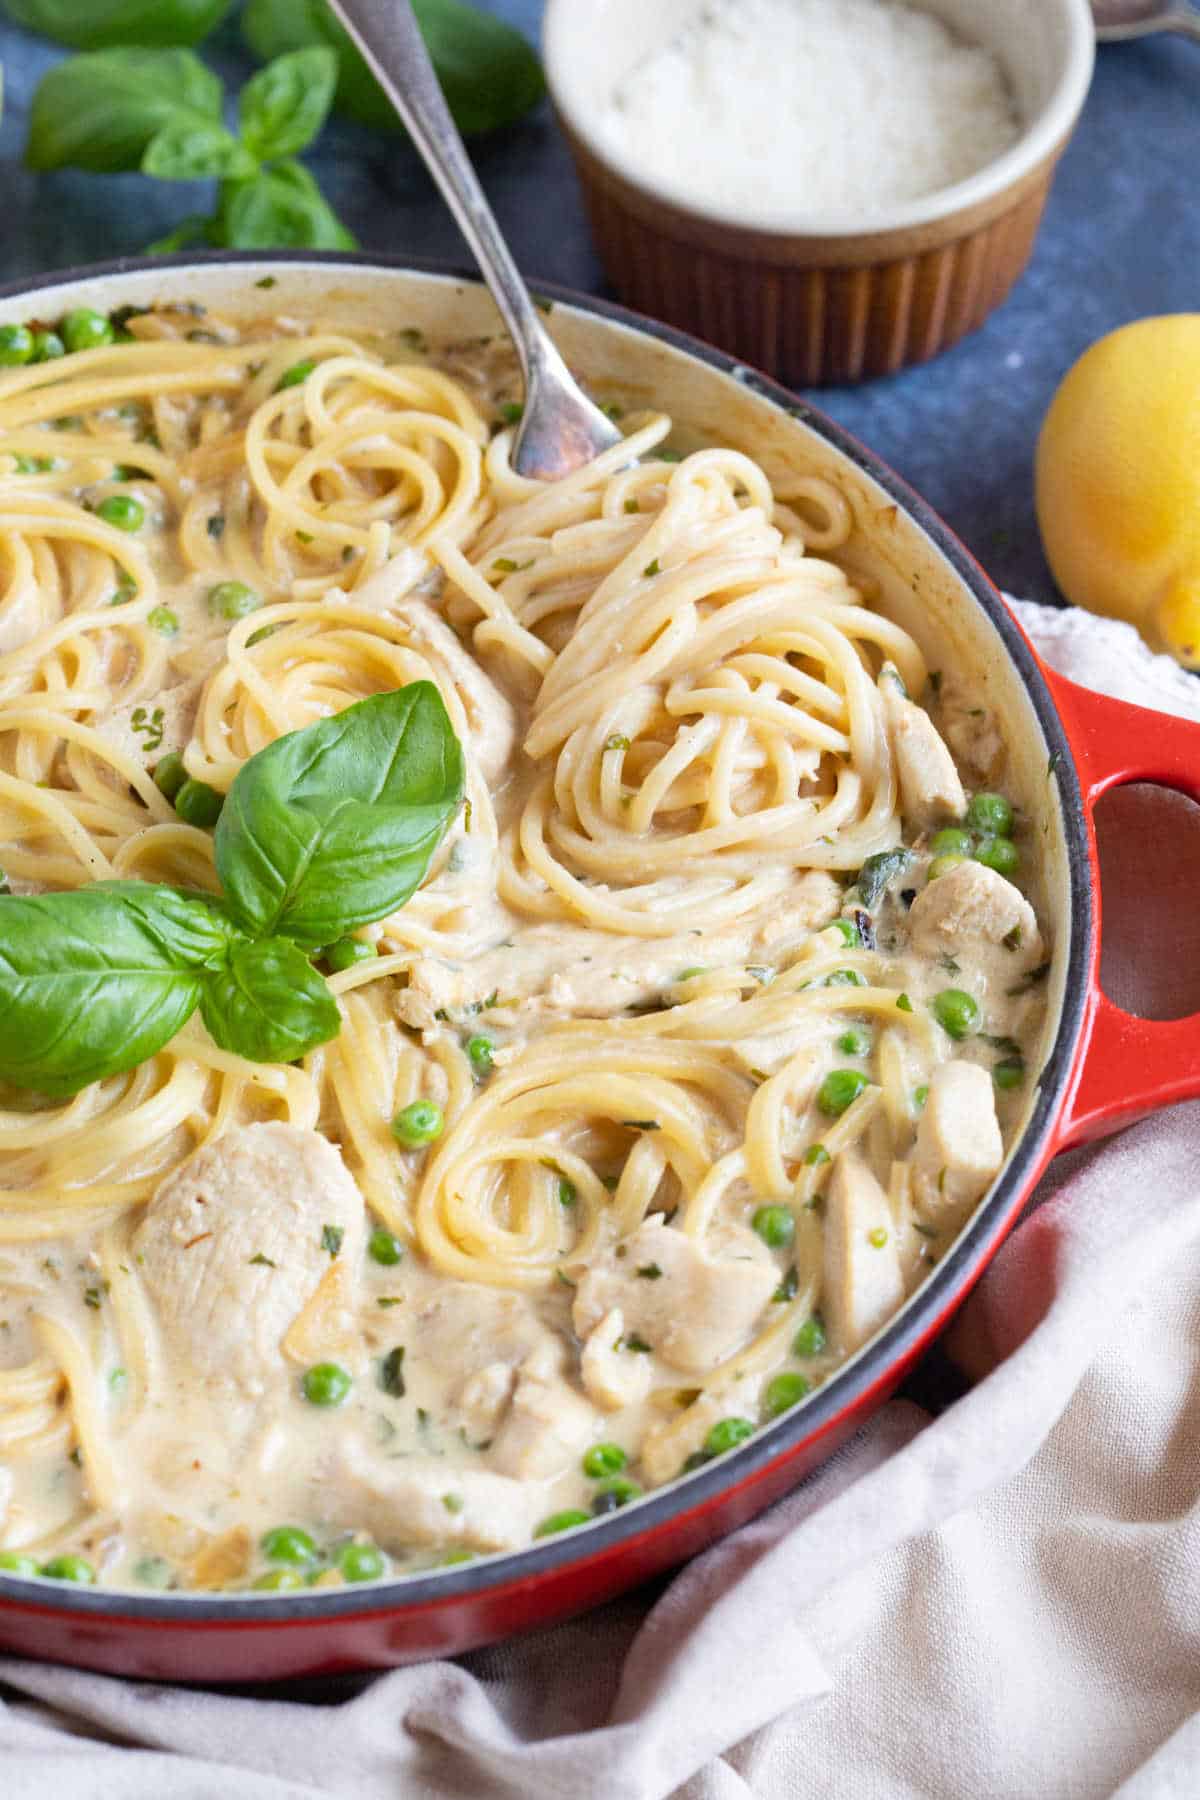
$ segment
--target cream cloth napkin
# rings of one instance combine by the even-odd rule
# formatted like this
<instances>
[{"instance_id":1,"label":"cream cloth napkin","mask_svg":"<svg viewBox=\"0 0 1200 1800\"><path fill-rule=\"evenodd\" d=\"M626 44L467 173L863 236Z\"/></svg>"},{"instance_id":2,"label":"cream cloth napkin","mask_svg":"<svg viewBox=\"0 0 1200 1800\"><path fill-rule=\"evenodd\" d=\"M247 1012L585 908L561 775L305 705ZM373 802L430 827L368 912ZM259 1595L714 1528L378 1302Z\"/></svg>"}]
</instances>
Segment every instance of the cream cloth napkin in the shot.
<instances>
[{"instance_id":1,"label":"cream cloth napkin","mask_svg":"<svg viewBox=\"0 0 1200 1800\"><path fill-rule=\"evenodd\" d=\"M1200 1793L1200 1106L1188 1105L1059 1163L963 1313L953 1341L978 1383L936 1420L908 1401L891 1403L826 1469L765 1516L696 1560L656 1598L633 1597L571 1624L465 1658L391 1673L351 1699L328 1705L173 1690L13 1661L1 1663L0 1792L5 1799L298 1800L331 1795L377 1800L736 1800L833 1796L856 1800L1195 1799ZM1180 928L1195 929L1200 851L1171 799L1140 809L1122 796L1107 829L1106 860L1124 952L1109 951L1109 990L1131 998L1148 973L1158 1001L1200 1003L1199 958L1180 956ZM1148 654L1130 628L1025 606L1020 615L1050 660L1095 686L1200 717L1200 686Z\"/></svg>"}]
</instances>

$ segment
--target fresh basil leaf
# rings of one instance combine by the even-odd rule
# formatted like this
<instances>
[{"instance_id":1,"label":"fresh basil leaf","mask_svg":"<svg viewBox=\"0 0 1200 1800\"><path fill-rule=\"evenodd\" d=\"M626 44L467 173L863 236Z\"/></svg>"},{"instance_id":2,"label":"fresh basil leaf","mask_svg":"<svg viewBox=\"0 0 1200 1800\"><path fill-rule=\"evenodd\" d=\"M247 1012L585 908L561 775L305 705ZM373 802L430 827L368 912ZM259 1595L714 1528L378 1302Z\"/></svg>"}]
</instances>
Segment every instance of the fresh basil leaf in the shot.
<instances>
[{"instance_id":1,"label":"fresh basil leaf","mask_svg":"<svg viewBox=\"0 0 1200 1800\"><path fill-rule=\"evenodd\" d=\"M414 10L447 102L461 130L468 134L488 131L514 122L539 102L546 90L539 59L525 38L513 26L460 0L413 0Z\"/></svg>"},{"instance_id":2,"label":"fresh basil leaf","mask_svg":"<svg viewBox=\"0 0 1200 1800\"><path fill-rule=\"evenodd\" d=\"M258 168L257 160L241 141L219 122L201 122L188 118L167 123L151 140L142 158L140 171L149 176L169 180L192 180L208 178L241 179L254 176Z\"/></svg>"},{"instance_id":3,"label":"fresh basil leaf","mask_svg":"<svg viewBox=\"0 0 1200 1800\"><path fill-rule=\"evenodd\" d=\"M152 140L167 126L219 127L223 92L218 78L190 51L123 48L69 58L49 69L34 94L26 159L31 168L43 170L72 166L95 172L108 173L138 169Z\"/></svg>"},{"instance_id":4,"label":"fresh basil leaf","mask_svg":"<svg viewBox=\"0 0 1200 1800\"><path fill-rule=\"evenodd\" d=\"M189 215L172 231L146 246L146 253L153 255L170 255L186 249L197 243L210 244L213 240L211 234L213 221L200 215Z\"/></svg>"},{"instance_id":5,"label":"fresh basil leaf","mask_svg":"<svg viewBox=\"0 0 1200 1800\"><path fill-rule=\"evenodd\" d=\"M281 938L235 941L225 966L205 978L200 998L201 1016L218 1047L256 1062L291 1062L337 1035L341 1022L337 1004L322 977L293 942Z\"/></svg>"},{"instance_id":6,"label":"fresh basil leaf","mask_svg":"<svg viewBox=\"0 0 1200 1800\"><path fill-rule=\"evenodd\" d=\"M220 216L215 226L217 241L228 247L247 249L289 248L354 249L357 242L336 217L306 167L294 161L284 161L260 172L253 180L227 183L222 192Z\"/></svg>"},{"instance_id":7,"label":"fresh basil leaf","mask_svg":"<svg viewBox=\"0 0 1200 1800\"><path fill-rule=\"evenodd\" d=\"M74 49L87 51L130 45L149 47L196 45L211 33L230 10L231 0L3 0L3 11L16 23Z\"/></svg>"},{"instance_id":8,"label":"fresh basil leaf","mask_svg":"<svg viewBox=\"0 0 1200 1800\"><path fill-rule=\"evenodd\" d=\"M520 32L502 20L457 0L413 0L413 7L447 102L460 130L469 134L493 129L515 122L539 102L546 88L538 56ZM321 0L249 0L240 20L247 45L263 60L313 44L332 46L338 57L337 105L361 124L394 132L404 129L359 52Z\"/></svg>"},{"instance_id":9,"label":"fresh basil leaf","mask_svg":"<svg viewBox=\"0 0 1200 1800\"><path fill-rule=\"evenodd\" d=\"M463 754L436 686L426 680L355 703L334 717L282 737L245 763L231 787L215 833L215 861L233 916L255 935L283 934L308 947L322 946L403 906L423 878L431 857L461 803L464 781Z\"/></svg>"},{"instance_id":10,"label":"fresh basil leaf","mask_svg":"<svg viewBox=\"0 0 1200 1800\"><path fill-rule=\"evenodd\" d=\"M293 156L306 147L321 129L333 100L337 77L337 59L331 47L314 46L278 56L259 72L242 88L239 104L241 136L250 153L262 161Z\"/></svg>"},{"instance_id":11,"label":"fresh basil leaf","mask_svg":"<svg viewBox=\"0 0 1200 1800\"><path fill-rule=\"evenodd\" d=\"M198 1003L204 971L220 967L235 935L225 916L204 898L141 882L112 882L64 893L0 898L0 1079L63 1098L106 1076L133 1068L159 1050L182 1027Z\"/></svg>"}]
</instances>

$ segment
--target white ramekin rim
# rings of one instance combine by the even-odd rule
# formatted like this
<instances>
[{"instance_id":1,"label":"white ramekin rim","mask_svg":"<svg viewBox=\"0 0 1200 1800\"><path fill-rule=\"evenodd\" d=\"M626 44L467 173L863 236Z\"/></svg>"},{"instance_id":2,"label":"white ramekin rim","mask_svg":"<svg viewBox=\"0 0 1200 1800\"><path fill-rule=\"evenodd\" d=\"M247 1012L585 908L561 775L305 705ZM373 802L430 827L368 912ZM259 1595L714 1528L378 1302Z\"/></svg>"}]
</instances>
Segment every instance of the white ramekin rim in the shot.
<instances>
[{"instance_id":1,"label":"white ramekin rim","mask_svg":"<svg viewBox=\"0 0 1200 1800\"><path fill-rule=\"evenodd\" d=\"M567 66L569 33L585 24L588 0L546 0L543 27L543 57L548 89L560 118L596 161L612 170L629 186L680 213L737 232L763 237L859 240L927 225L974 209L1015 186L1061 148L1073 130L1087 96L1095 62L1095 30L1089 0L1044 0L1044 5L1057 7L1067 28L1066 56L1052 95L1014 145L970 177L914 201L869 215L798 214L785 222L744 209L733 212L697 206L695 194L669 181L649 178L645 170L601 139L576 103Z\"/></svg>"}]
</instances>

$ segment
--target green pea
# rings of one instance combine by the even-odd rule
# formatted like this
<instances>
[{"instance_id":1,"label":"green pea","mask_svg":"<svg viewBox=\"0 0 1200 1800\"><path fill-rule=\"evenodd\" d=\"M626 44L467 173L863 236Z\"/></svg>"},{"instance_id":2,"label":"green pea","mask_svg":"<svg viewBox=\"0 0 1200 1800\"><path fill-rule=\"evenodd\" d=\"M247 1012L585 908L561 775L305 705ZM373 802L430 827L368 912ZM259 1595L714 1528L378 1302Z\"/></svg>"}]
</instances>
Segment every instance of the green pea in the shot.
<instances>
[{"instance_id":1,"label":"green pea","mask_svg":"<svg viewBox=\"0 0 1200 1800\"><path fill-rule=\"evenodd\" d=\"M800 1357L809 1358L821 1354L826 1347L827 1339L822 1320L818 1314L813 1314L800 1326L793 1341L793 1353Z\"/></svg>"},{"instance_id":2,"label":"green pea","mask_svg":"<svg viewBox=\"0 0 1200 1800\"><path fill-rule=\"evenodd\" d=\"M224 803L224 796L205 782L188 777L175 795L174 803L177 814L184 822L202 829L211 829L219 819Z\"/></svg>"},{"instance_id":3,"label":"green pea","mask_svg":"<svg viewBox=\"0 0 1200 1800\"><path fill-rule=\"evenodd\" d=\"M159 1589L164 1589L170 1586L172 1581L172 1567L163 1557L149 1556L141 1559L134 1565L133 1578L142 1586Z\"/></svg>"},{"instance_id":4,"label":"green pea","mask_svg":"<svg viewBox=\"0 0 1200 1800\"><path fill-rule=\"evenodd\" d=\"M849 947L859 945L859 934L853 921L841 917L832 921L826 929L837 932L843 945Z\"/></svg>"},{"instance_id":5,"label":"green pea","mask_svg":"<svg viewBox=\"0 0 1200 1800\"><path fill-rule=\"evenodd\" d=\"M1007 836L982 839L975 852L975 860L1007 878L1017 873L1021 859L1017 846Z\"/></svg>"},{"instance_id":6,"label":"green pea","mask_svg":"<svg viewBox=\"0 0 1200 1800\"><path fill-rule=\"evenodd\" d=\"M95 310L88 308L76 308L66 315L61 326L61 336L67 350L73 353L110 344L114 341L114 329L109 319Z\"/></svg>"},{"instance_id":7,"label":"green pea","mask_svg":"<svg viewBox=\"0 0 1200 1800\"><path fill-rule=\"evenodd\" d=\"M317 1560L318 1552L316 1543L308 1532L297 1526L282 1525L267 1531L261 1539L262 1553L269 1561L304 1566Z\"/></svg>"},{"instance_id":8,"label":"green pea","mask_svg":"<svg viewBox=\"0 0 1200 1800\"><path fill-rule=\"evenodd\" d=\"M368 960L376 960L378 953L375 945L347 935L327 947L323 954L325 962L333 972L342 972Z\"/></svg>"},{"instance_id":9,"label":"green pea","mask_svg":"<svg viewBox=\"0 0 1200 1800\"><path fill-rule=\"evenodd\" d=\"M604 1482L598 1489L592 1501L593 1514L599 1516L607 1512L615 1510L642 1496L642 1489L635 1483L620 1475Z\"/></svg>"},{"instance_id":10,"label":"green pea","mask_svg":"<svg viewBox=\"0 0 1200 1800\"><path fill-rule=\"evenodd\" d=\"M39 330L33 334L33 352L31 360L35 363L39 363L60 358L65 354L65 345L58 333L47 330Z\"/></svg>"},{"instance_id":11,"label":"green pea","mask_svg":"<svg viewBox=\"0 0 1200 1800\"><path fill-rule=\"evenodd\" d=\"M233 622L242 619L261 607L263 603L261 596L246 584L238 580L227 580L216 585L209 591L207 604L211 615Z\"/></svg>"},{"instance_id":12,"label":"green pea","mask_svg":"<svg viewBox=\"0 0 1200 1800\"><path fill-rule=\"evenodd\" d=\"M836 1040L836 1047L840 1053L850 1056L861 1057L867 1055L870 1049L870 1038L865 1031L852 1028L841 1034Z\"/></svg>"},{"instance_id":13,"label":"green pea","mask_svg":"<svg viewBox=\"0 0 1200 1800\"><path fill-rule=\"evenodd\" d=\"M938 831L931 840L929 847L931 852L935 857L948 854L964 857L970 856L973 841L970 832L960 827L952 827Z\"/></svg>"},{"instance_id":14,"label":"green pea","mask_svg":"<svg viewBox=\"0 0 1200 1800\"><path fill-rule=\"evenodd\" d=\"M1007 837L1011 835L1014 821L1013 809L1006 797L998 793L984 791L973 796L968 809L968 820L977 832L991 836Z\"/></svg>"},{"instance_id":15,"label":"green pea","mask_svg":"<svg viewBox=\"0 0 1200 1800\"><path fill-rule=\"evenodd\" d=\"M466 1045L466 1053L477 1080L486 1077L493 1070L493 1040L481 1034L470 1037Z\"/></svg>"},{"instance_id":16,"label":"green pea","mask_svg":"<svg viewBox=\"0 0 1200 1800\"><path fill-rule=\"evenodd\" d=\"M277 384L277 391L303 384L312 373L316 365L312 359L303 359L290 367L282 374Z\"/></svg>"},{"instance_id":17,"label":"green pea","mask_svg":"<svg viewBox=\"0 0 1200 1800\"><path fill-rule=\"evenodd\" d=\"M15 1551L0 1551L0 1571L25 1576L35 1576L40 1572L35 1557Z\"/></svg>"},{"instance_id":18,"label":"green pea","mask_svg":"<svg viewBox=\"0 0 1200 1800\"><path fill-rule=\"evenodd\" d=\"M789 1207L779 1204L771 1204L758 1207L752 1216L752 1227L769 1248L783 1248L792 1242L795 1232L795 1219Z\"/></svg>"},{"instance_id":19,"label":"green pea","mask_svg":"<svg viewBox=\"0 0 1200 1800\"><path fill-rule=\"evenodd\" d=\"M417 1148L431 1143L440 1136L444 1128L444 1115L441 1106L433 1100L419 1098L403 1108L393 1119L391 1128L393 1135L400 1144L407 1148Z\"/></svg>"},{"instance_id":20,"label":"green pea","mask_svg":"<svg viewBox=\"0 0 1200 1800\"><path fill-rule=\"evenodd\" d=\"M913 1101L918 1109L923 1108L927 1102L929 1093L929 1086L926 1084L922 1084L913 1089Z\"/></svg>"},{"instance_id":21,"label":"green pea","mask_svg":"<svg viewBox=\"0 0 1200 1800\"><path fill-rule=\"evenodd\" d=\"M829 1072L818 1089L817 1104L822 1114L831 1118L840 1117L859 1096L869 1084L866 1075L861 1071L853 1069L836 1069Z\"/></svg>"},{"instance_id":22,"label":"green pea","mask_svg":"<svg viewBox=\"0 0 1200 1800\"><path fill-rule=\"evenodd\" d=\"M591 1447L584 1455L582 1461L582 1468L585 1475L592 1479L599 1479L620 1473L627 1465L627 1455L623 1448L615 1443L602 1442Z\"/></svg>"},{"instance_id":23,"label":"green pea","mask_svg":"<svg viewBox=\"0 0 1200 1800\"><path fill-rule=\"evenodd\" d=\"M281 1567L269 1571L258 1577L252 1584L252 1588L257 1591L270 1591L295 1590L305 1585L305 1576L299 1569L288 1567Z\"/></svg>"},{"instance_id":24,"label":"green pea","mask_svg":"<svg viewBox=\"0 0 1200 1800\"><path fill-rule=\"evenodd\" d=\"M824 985L828 987L847 986L864 987L868 985L865 977L857 970L850 968L841 968L831 973L826 979Z\"/></svg>"},{"instance_id":25,"label":"green pea","mask_svg":"<svg viewBox=\"0 0 1200 1800\"><path fill-rule=\"evenodd\" d=\"M808 1166L820 1166L830 1162L831 1158L825 1146L819 1142L813 1144L806 1150L803 1161Z\"/></svg>"},{"instance_id":26,"label":"green pea","mask_svg":"<svg viewBox=\"0 0 1200 1800\"><path fill-rule=\"evenodd\" d=\"M96 1572L92 1564L82 1556L67 1553L56 1556L41 1565L39 1572L43 1577L85 1585L94 1584L97 1579Z\"/></svg>"},{"instance_id":27,"label":"green pea","mask_svg":"<svg viewBox=\"0 0 1200 1800\"><path fill-rule=\"evenodd\" d=\"M998 1063L993 1070L993 1078L996 1086L1003 1091L1010 1091L1019 1087L1024 1082L1026 1071L1024 1061L1019 1058L1009 1058Z\"/></svg>"},{"instance_id":28,"label":"green pea","mask_svg":"<svg viewBox=\"0 0 1200 1800\"><path fill-rule=\"evenodd\" d=\"M386 1573L387 1560L381 1550L372 1542L353 1542L343 1546L338 1555L338 1566L346 1583L376 1580Z\"/></svg>"},{"instance_id":29,"label":"green pea","mask_svg":"<svg viewBox=\"0 0 1200 1800\"><path fill-rule=\"evenodd\" d=\"M155 784L167 800L173 802L189 778L181 754L177 752L170 752L155 765L153 777Z\"/></svg>"},{"instance_id":30,"label":"green pea","mask_svg":"<svg viewBox=\"0 0 1200 1800\"><path fill-rule=\"evenodd\" d=\"M796 1372L784 1372L772 1379L767 1387L764 1398L764 1407L768 1416L773 1418L791 1409L811 1392L811 1384L804 1376Z\"/></svg>"},{"instance_id":31,"label":"green pea","mask_svg":"<svg viewBox=\"0 0 1200 1800\"><path fill-rule=\"evenodd\" d=\"M405 1252L403 1242L383 1226L373 1229L368 1242L368 1253L372 1260L381 1265L389 1267L394 1266L402 1260Z\"/></svg>"},{"instance_id":32,"label":"green pea","mask_svg":"<svg viewBox=\"0 0 1200 1800\"><path fill-rule=\"evenodd\" d=\"M949 873L952 869L963 864L969 860L967 856L956 853L950 853L937 856L930 864L928 871L928 880L934 881Z\"/></svg>"},{"instance_id":33,"label":"green pea","mask_svg":"<svg viewBox=\"0 0 1200 1800\"><path fill-rule=\"evenodd\" d=\"M137 497L129 495L111 495L97 504L94 509L95 515L109 525L127 532L139 531L145 522L145 506Z\"/></svg>"},{"instance_id":34,"label":"green pea","mask_svg":"<svg viewBox=\"0 0 1200 1800\"><path fill-rule=\"evenodd\" d=\"M974 998L963 990L949 989L940 992L933 998L932 1009L935 1017L947 1034L957 1041L962 1041L978 1028L980 1017L979 1008Z\"/></svg>"},{"instance_id":35,"label":"green pea","mask_svg":"<svg viewBox=\"0 0 1200 1800\"><path fill-rule=\"evenodd\" d=\"M744 1442L753 1435L755 1428L751 1421L743 1417L733 1416L721 1420L713 1425L704 1442L704 1450L709 1457L716 1457Z\"/></svg>"},{"instance_id":36,"label":"green pea","mask_svg":"<svg viewBox=\"0 0 1200 1800\"><path fill-rule=\"evenodd\" d=\"M565 1509L549 1516L536 1527L534 1537L542 1537L559 1533L589 1522L589 1513L577 1509Z\"/></svg>"},{"instance_id":37,"label":"green pea","mask_svg":"<svg viewBox=\"0 0 1200 1800\"><path fill-rule=\"evenodd\" d=\"M177 614L171 609L164 606L153 608L147 617L147 624L161 635L171 637L177 635L180 629L180 622Z\"/></svg>"},{"instance_id":38,"label":"green pea","mask_svg":"<svg viewBox=\"0 0 1200 1800\"><path fill-rule=\"evenodd\" d=\"M34 340L33 335L27 326L19 324L0 325L0 366L19 366L30 362L34 353Z\"/></svg>"},{"instance_id":39,"label":"green pea","mask_svg":"<svg viewBox=\"0 0 1200 1800\"><path fill-rule=\"evenodd\" d=\"M332 1407L341 1405L349 1394L352 1384L351 1375L340 1366L330 1361L311 1366L305 1373L302 1380L302 1390L306 1399L315 1406Z\"/></svg>"}]
</instances>

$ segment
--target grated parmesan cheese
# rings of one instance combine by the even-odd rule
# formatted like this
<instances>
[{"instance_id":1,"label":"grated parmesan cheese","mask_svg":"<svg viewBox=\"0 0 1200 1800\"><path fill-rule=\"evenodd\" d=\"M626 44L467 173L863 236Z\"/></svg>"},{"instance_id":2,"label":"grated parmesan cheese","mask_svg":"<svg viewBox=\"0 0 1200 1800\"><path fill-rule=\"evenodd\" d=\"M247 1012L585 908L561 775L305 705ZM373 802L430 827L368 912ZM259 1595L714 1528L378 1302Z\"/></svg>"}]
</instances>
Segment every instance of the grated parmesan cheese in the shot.
<instances>
[{"instance_id":1,"label":"grated parmesan cheese","mask_svg":"<svg viewBox=\"0 0 1200 1800\"><path fill-rule=\"evenodd\" d=\"M676 36L634 70L605 106L600 128L609 144L692 205L780 226L816 216L865 218L953 185L997 158L1020 134L1015 103L992 53L958 40L933 16L896 0L705 0Z\"/></svg>"}]
</instances>

